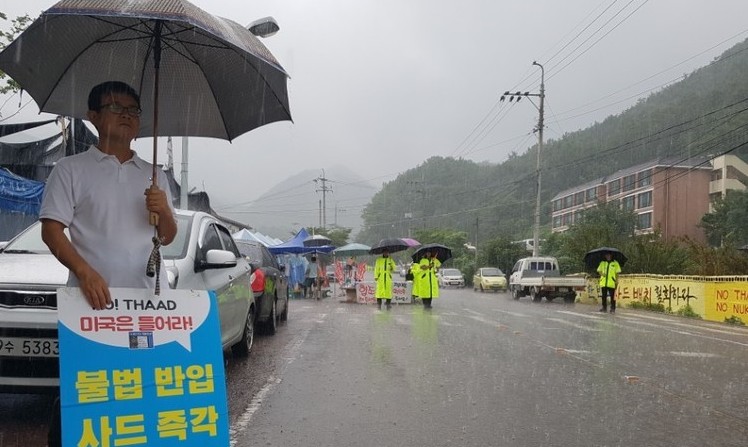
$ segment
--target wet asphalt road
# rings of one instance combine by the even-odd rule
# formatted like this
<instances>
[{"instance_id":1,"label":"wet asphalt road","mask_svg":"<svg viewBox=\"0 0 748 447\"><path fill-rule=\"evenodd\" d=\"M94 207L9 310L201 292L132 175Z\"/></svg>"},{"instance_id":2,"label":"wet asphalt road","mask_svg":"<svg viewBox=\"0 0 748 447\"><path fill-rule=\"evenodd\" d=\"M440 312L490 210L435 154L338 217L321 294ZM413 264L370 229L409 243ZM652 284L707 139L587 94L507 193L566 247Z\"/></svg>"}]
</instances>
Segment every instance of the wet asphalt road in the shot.
<instances>
[{"instance_id":1,"label":"wet asphalt road","mask_svg":"<svg viewBox=\"0 0 748 447\"><path fill-rule=\"evenodd\" d=\"M746 446L748 442L748 329L619 308L617 315L600 314L590 305L513 301L508 294L481 294L468 289L447 289L428 312L418 304L394 306L391 311L377 311L374 306L340 303L341 296L322 300L291 300L289 319L273 336L257 336L252 356L245 360L226 357L232 446ZM0 447L43 446L51 402L46 396L5 395L0 400Z\"/></svg>"},{"instance_id":2,"label":"wet asphalt road","mask_svg":"<svg viewBox=\"0 0 748 447\"><path fill-rule=\"evenodd\" d=\"M340 303L337 298L292 301L289 322L273 337L260 339L249 365L229 364L232 442L241 446L743 446L748 445L748 329L622 309L616 315L600 314L590 305L513 301L508 294L480 294L468 289L448 289L429 312L416 305L394 306L391 311L377 311L374 306ZM248 380L239 372L242 368L252 371Z\"/></svg>"}]
</instances>

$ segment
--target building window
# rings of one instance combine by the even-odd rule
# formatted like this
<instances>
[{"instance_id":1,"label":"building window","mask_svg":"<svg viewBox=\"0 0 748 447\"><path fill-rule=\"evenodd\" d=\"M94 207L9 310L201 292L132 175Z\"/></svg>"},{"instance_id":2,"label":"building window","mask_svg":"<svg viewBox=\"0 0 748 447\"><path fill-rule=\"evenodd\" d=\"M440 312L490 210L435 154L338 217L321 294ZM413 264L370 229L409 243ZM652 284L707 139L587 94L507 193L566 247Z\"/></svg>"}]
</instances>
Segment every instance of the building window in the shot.
<instances>
[{"instance_id":1,"label":"building window","mask_svg":"<svg viewBox=\"0 0 748 447\"><path fill-rule=\"evenodd\" d=\"M652 191L647 191L649 192L645 192L638 195L638 208L646 208L652 206Z\"/></svg>"},{"instance_id":2,"label":"building window","mask_svg":"<svg viewBox=\"0 0 748 447\"><path fill-rule=\"evenodd\" d=\"M584 213L585 210L579 210L574 213L574 223L577 224L581 223L583 221Z\"/></svg>"},{"instance_id":3,"label":"building window","mask_svg":"<svg viewBox=\"0 0 748 447\"><path fill-rule=\"evenodd\" d=\"M562 226L561 221L562 223L562 218L559 214L559 216L554 216L553 219L553 228L558 228Z\"/></svg>"},{"instance_id":4,"label":"building window","mask_svg":"<svg viewBox=\"0 0 748 447\"><path fill-rule=\"evenodd\" d=\"M560 210L562 205L562 201L559 199L553 201L553 210L554 212Z\"/></svg>"},{"instance_id":5,"label":"building window","mask_svg":"<svg viewBox=\"0 0 748 447\"><path fill-rule=\"evenodd\" d=\"M623 179L623 191L625 192L630 191L634 189L636 184L636 176L637 175L634 174L627 176L626 175Z\"/></svg>"},{"instance_id":6,"label":"building window","mask_svg":"<svg viewBox=\"0 0 748 447\"><path fill-rule=\"evenodd\" d=\"M563 207L564 209L569 208L573 206L573 202L574 198L571 194L563 199L564 206Z\"/></svg>"},{"instance_id":7,"label":"building window","mask_svg":"<svg viewBox=\"0 0 748 447\"><path fill-rule=\"evenodd\" d=\"M639 214L638 217L637 229L641 230L652 229L652 214L653 213L649 212L647 213Z\"/></svg>"},{"instance_id":8,"label":"building window","mask_svg":"<svg viewBox=\"0 0 748 447\"><path fill-rule=\"evenodd\" d=\"M616 179L608 183L608 191L607 196L612 196L616 195L620 193L620 179Z\"/></svg>"},{"instance_id":9,"label":"building window","mask_svg":"<svg viewBox=\"0 0 748 447\"><path fill-rule=\"evenodd\" d=\"M608 206L615 208L620 208L620 199L615 199L607 202L608 204Z\"/></svg>"},{"instance_id":10,"label":"building window","mask_svg":"<svg viewBox=\"0 0 748 447\"><path fill-rule=\"evenodd\" d=\"M591 188L586 191L586 202L592 202L596 200L597 198L597 188Z\"/></svg>"},{"instance_id":11,"label":"building window","mask_svg":"<svg viewBox=\"0 0 748 447\"><path fill-rule=\"evenodd\" d=\"M621 202L622 204L622 209L626 211L631 211L635 209L635 197L636 196L632 195L630 196L624 197Z\"/></svg>"},{"instance_id":12,"label":"building window","mask_svg":"<svg viewBox=\"0 0 748 447\"><path fill-rule=\"evenodd\" d=\"M571 213L567 213L562 216L562 224L563 226L567 226L571 225L572 216Z\"/></svg>"},{"instance_id":13,"label":"building window","mask_svg":"<svg viewBox=\"0 0 748 447\"><path fill-rule=\"evenodd\" d=\"M648 186L652 184L652 176L653 170L651 169L647 169L649 170L642 171L638 173L638 182L637 186L639 187L643 187Z\"/></svg>"},{"instance_id":14,"label":"building window","mask_svg":"<svg viewBox=\"0 0 748 447\"><path fill-rule=\"evenodd\" d=\"M585 196L584 190L575 194L575 205L580 205L584 204Z\"/></svg>"}]
</instances>

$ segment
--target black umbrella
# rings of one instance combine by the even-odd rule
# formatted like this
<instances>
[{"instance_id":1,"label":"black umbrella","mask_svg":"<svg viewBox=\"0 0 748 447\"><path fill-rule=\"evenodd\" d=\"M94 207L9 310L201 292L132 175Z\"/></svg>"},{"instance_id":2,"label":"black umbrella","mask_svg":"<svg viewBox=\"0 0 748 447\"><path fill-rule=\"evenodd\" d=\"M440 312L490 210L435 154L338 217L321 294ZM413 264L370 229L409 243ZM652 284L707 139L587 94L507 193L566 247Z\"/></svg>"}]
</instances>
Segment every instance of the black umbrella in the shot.
<instances>
[{"instance_id":1,"label":"black umbrella","mask_svg":"<svg viewBox=\"0 0 748 447\"><path fill-rule=\"evenodd\" d=\"M391 253L402 251L407 249L410 247L404 242L398 238L387 238L379 241L379 243L374 245L369 251L370 254L382 254L385 250Z\"/></svg>"},{"instance_id":2,"label":"black umbrella","mask_svg":"<svg viewBox=\"0 0 748 447\"><path fill-rule=\"evenodd\" d=\"M157 136L202 136L231 140L244 133L268 123L291 119L288 103L287 74L273 56L252 32L234 21L211 15L185 0L62 0L48 9L0 53L0 69L9 75L36 100L40 111L84 119L88 110L87 97L92 88L104 82L117 81L129 84L140 95L142 111L139 136L153 137L152 184L157 187ZM148 262L147 275L158 274L158 242L154 236L154 250ZM158 216L151 212L150 223L158 227Z\"/></svg>"},{"instance_id":3,"label":"black umbrella","mask_svg":"<svg viewBox=\"0 0 748 447\"><path fill-rule=\"evenodd\" d=\"M608 253L612 254L613 259L619 263L622 268L628 259L621 251L616 248L608 247L600 247L590 251L585 254L584 261L586 267L591 270L595 270L601 261L605 260L605 255Z\"/></svg>"},{"instance_id":4,"label":"black umbrella","mask_svg":"<svg viewBox=\"0 0 748 447\"><path fill-rule=\"evenodd\" d=\"M321 235L312 235L303 240L303 245L306 247L317 247L328 246L332 245L332 240L325 236Z\"/></svg>"},{"instance_id":5,"label":"black umbrella","mask_svg":"<svg viewBox=\"0 0 748 447\"><path fill-rule=\"evenodd\" d=\"M231 20L211 15L185 0L144 0L129 2L118 0L62 0L48 9L0 53L0 68L16 81L35 99L41 111L86 119L88 94L94 86L107 81L121 81L130 85L140 94L142 110L139 137L154 137L153 151L154 183L156 175L157 136L201 136L231 140L244 133L271 122L291 119L288 102L287 74L266 47L246 28Z\"/></svg>"},{"instance_id":6,"label":"black umbrella","mask_svg":"<svg viewBox=\"0 0 748 447\"><path fill-rule=\"evenodd\" d=\"M417 263L426 256L426 252L430 252L442 263L451 258L452 254L451 249L443 245L433 243L435 244L427 244L422 246L417 250L413 253L412 258L413 262Z\"/></svg>"}]
</instances>

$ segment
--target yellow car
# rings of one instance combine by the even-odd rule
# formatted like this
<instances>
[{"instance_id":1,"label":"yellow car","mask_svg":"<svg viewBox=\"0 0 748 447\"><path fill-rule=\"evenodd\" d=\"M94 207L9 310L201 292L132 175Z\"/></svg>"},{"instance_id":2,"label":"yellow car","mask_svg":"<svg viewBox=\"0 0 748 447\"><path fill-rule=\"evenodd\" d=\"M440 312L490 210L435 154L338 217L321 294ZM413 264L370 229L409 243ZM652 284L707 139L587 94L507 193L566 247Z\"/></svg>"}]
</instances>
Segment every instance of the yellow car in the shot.
<instances>
[{"instance_id":1,"label":"yellow car","mask_svg":"<svg viewBox=\"0 0 748 447\"><path fill-rule=\"evenodd\" d=\"M473 277L473 287L474 291L480 290L482 292L487 291L498 291L507 292L507 281L505 275L500 269L493 267L484 267L478 269L478 270Z\"/></svg>"}]
</instances>

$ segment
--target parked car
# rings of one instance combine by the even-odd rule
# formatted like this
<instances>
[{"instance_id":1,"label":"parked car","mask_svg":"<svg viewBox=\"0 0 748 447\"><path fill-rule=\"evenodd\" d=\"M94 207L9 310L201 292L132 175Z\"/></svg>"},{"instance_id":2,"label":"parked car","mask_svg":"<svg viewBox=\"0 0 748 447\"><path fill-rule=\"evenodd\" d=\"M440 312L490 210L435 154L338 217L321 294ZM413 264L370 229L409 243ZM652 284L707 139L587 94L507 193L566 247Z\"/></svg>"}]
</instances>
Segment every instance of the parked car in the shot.
<instances>
[{"instance_id":1,"label":"parked car","mask_svg":"<svg viewBox=\"0 0 748 447\"><path fill-rule=\"evenodd\" d=\"M278 322L288 320L288 282L285 273L285 267L279 264L277 260L263 244L253 241L235 240L240 253L249 261L253 271L251 285L257 309L256 316L256 321L266 333L271 335L275 334Z\"/></svg>"},{"instance_id":2,"label":"parked car","mask_svg":"<svg viewBox=\"0 0 748 447\"><path fill-rule=\"evenodd\" d=\"M513 299L518 300L524 296L530 296L533 302L540 302L544 296L548 302L558 297L562 297L566 303L574 303L577 293L585 290L586 280L584 276L561 275L557 259L553 257L527 257L519 260L515 263L510 278L509 285Z\"/></svg>"},{"instance_id":3,"label":"parked car","mask_svg":"<svg viewBox=\"0 0 748 447\"><path fill-rule=\"evenodd\" d=\"M465 287L465 281L463 273L459 269L451 268L446 268L438 271L437 275L438 281L440 287L450 286Z\"/></svg>"},{"instance_id":4,"label":"parked car","mask_svg":"<svg viewBox=\"0 0 748 447\"><path fill-rule=\"evenodd\" d=\"M474 291L479 290L482 292L489 290L490 291L500 291L507 292L507 281L504 273L499 268L491 267L484 267L478 269L473 277L473 287Z\"/></svg>"},{"instance_id":5,"label":"parked car","mask_svg":"<svg viewBox=\"0 0 748 447\"><path fill-rule=\"evenodd\" d=\"M45 392L55 390L59 385L59 368L57 346L57 303L56 290L67 283L68 270L51 254L41 238L41 223L36 222L12 239L0 252L0 359L0 392ZM249 355L254 341L255 305L250 286L250 265L239 252L227 228L216 218L206 213L177 210L178 235L171 244L161 248L170 288L187 289L214 290L218 297L221 338L224 349L231 350L238 355Z\"/></svg>"}]
</instances>

